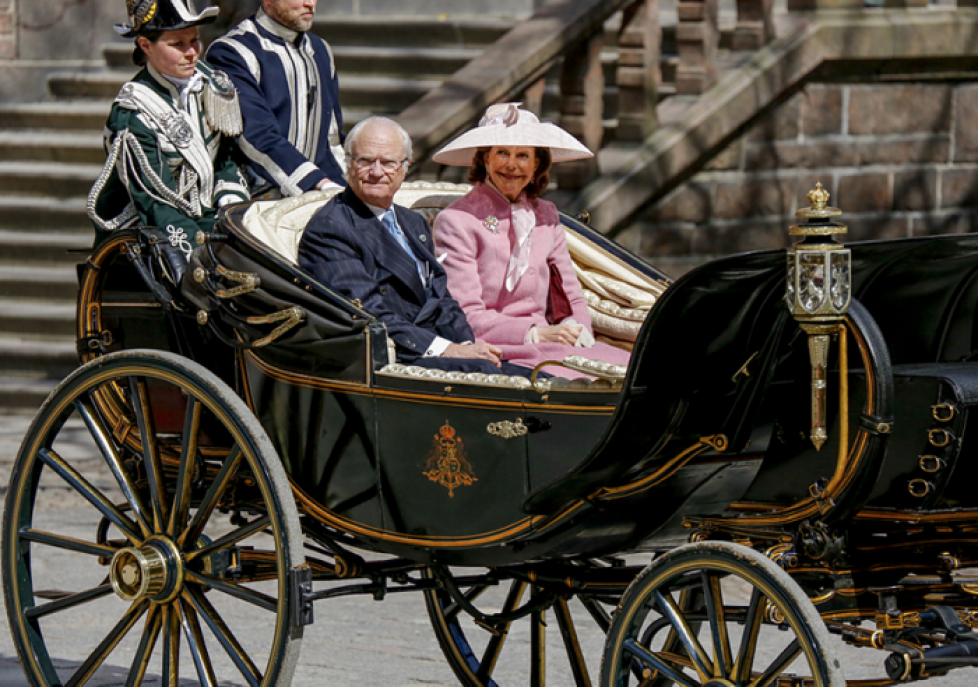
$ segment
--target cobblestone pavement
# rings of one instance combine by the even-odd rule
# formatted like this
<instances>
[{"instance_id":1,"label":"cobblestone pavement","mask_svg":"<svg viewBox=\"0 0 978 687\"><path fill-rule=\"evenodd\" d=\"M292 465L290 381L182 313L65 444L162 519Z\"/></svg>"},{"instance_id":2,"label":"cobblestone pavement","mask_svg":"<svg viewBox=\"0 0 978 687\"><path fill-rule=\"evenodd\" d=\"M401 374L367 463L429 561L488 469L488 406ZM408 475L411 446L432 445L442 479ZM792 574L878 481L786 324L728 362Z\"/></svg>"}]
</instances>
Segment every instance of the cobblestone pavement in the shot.
<instances>
[{"instance_id":1,"label":"cobblestone pavement","mask_svg":"<svg viewBox=\"0 0 978 687\"><path fill-rule=\"evenodd\" d=\"M297 687L319 687L326 685L366 687L405 687L413 685L457 685L429 625L423 598L416 594L393 594L381 603L365 597L347 597L317 603L315 624L306 628L300 659L293 684ZM506 650L494 676L503 687L524 684L528 663L529 638L525 623L515 623ZM86 630L103 618L83 615L59 628L56 647L58 666L69 672L85 659ZM0 488L4 497L11 467L30 418L19 415L0 415ZM64 494L51 494L51 516L68 531L77 524L80 537L90 537L90 525L84 525L86 504L73 502L67 489ZM0 687L22 687L28 684L20 668L7 623L3 622L0 631ZM879 676L883 653L870 651L839 647L848 678ZM574 684L572 678L560 660L564 652L554 622L548 632L548 683L555 687ZM604 635L591 623L578 627L593 679L597 678ZM98 687L124 684L129 669L123 661L113 665L112 657L89 684ZM974 684L975 671L967 668L948 677L927 681L934 687L969 687ZM218 673L222 685L238 685L239 674L232 670ZM86 442L78 441L76 446L61 449L80 458ZM87 436L79 425L62 433L62 438L75 432L80 440ZM256 625L249 630L262 638L269 628ZM160 684L158 671L143 682L148 685ZM102 601L91 613L98 615L102 608L113 604Z\"/></svg>"}]
</instances>

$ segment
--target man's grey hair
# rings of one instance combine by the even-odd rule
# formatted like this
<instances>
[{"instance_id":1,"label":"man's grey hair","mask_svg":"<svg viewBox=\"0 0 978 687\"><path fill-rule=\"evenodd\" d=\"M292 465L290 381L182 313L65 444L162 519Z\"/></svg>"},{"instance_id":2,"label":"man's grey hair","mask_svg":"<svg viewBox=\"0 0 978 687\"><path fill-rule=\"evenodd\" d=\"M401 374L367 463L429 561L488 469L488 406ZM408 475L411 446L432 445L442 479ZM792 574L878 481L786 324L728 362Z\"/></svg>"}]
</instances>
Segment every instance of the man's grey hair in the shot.
<instances>
[{"instance_id":1,"label":"man's grey hair","mask_svg":"<svg viewBox=\"0 0 978 687\"><path fill-rule=\"evenodd\" d=\"M397 131L402 140L404 159L411 161L413 157L413 148L411 138L404 128L392 119L380 116L370 116L355 125L346 137L344 149L348 158L352 158L355 144L359 136L365 129L374 127L382 129Z\"/></svg>"}]
</instances>

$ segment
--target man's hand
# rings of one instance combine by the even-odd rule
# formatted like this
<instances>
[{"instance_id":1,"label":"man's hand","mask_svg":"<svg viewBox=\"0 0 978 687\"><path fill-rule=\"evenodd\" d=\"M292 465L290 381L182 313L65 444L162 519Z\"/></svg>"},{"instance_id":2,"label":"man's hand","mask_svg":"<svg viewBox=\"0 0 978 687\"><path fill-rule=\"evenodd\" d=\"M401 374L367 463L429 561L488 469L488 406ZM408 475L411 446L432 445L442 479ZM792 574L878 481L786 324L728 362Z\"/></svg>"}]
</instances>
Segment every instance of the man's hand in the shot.
<instances>
[{"instance_id":1,"label":"man's hand","mask_svg":"<svg viewBox=\"0 0 978 687\"><path fill-rule=\"evenodd\" d=\"M537 329L540 342L551 342L574 346L583 328L581 325L572 325L565 323L547 327Z\"/></svg>"},{"instance_id":2,"label":"man's hand","mask_svg":"<svg viewBox=\"0 0 978 687\"><path fill-rule=\"evenodd\" d=\"M502 352L500 348L491 344L484 342L477 342L473 344L450 344L441 355L440 357L479 359L484 359L490 362L495 366L500 367L500 357Z\"/></svg>"},{"instance_id":3,"label":"man's hand","mask_svg":"<svg viewBox=\"0 0 978 687\"><path fill-rule=\"evenodd\" d=\"M331 188L342 188L340 184L338 184L327 178L320 182L316 185L317 190L325 190Z\"/></svg>"}]
</instances>

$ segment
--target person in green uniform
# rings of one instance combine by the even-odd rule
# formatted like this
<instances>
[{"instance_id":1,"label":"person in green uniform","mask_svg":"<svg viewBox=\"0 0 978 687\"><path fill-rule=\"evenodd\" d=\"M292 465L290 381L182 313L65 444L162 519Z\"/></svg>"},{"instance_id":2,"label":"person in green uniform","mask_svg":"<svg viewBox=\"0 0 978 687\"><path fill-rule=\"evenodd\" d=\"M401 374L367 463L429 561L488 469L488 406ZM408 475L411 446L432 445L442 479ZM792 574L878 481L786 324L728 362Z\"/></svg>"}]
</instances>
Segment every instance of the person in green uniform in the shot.
<instances>
[{"instance_id":1,"label":"person in green uniform","mask_svg":"<svg viewBox=\"0 0 978 687\"><path fill-rule=\"evenodd\" d=\"M236 163L239 155L235 139L243 129L236 89L228 77L200 60L201 50L198 26L213 22L219 10L214 6L197 13L192 0L126 0L129 24L115 26L116 32L134 39L133 61L143 68L121 89L114 102L104 132L107 161L88 198L88 213L96 228L96 246L115 230L139 225L158 228L174 247L189 255L197 243L197 233L211 231L219 206L249 199L248 187Z\"/></svg>"}]
</instances>

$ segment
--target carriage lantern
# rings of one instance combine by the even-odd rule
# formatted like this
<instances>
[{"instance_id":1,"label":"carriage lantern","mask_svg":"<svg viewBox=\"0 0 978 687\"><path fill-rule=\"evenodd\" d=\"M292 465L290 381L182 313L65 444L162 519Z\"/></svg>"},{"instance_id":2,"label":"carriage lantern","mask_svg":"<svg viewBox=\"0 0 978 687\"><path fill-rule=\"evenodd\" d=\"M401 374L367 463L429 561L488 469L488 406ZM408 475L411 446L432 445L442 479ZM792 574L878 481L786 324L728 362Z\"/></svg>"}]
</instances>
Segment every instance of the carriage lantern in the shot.
<instances>
[{"instance_id":1,"label":"carriage lantern","mask_svg":"<svg viewBox=\"0 0 978 687\"><path fill-rule=\"evenodd\" d=\"M817 450L827 440L826 424L826 373L831 335L839 331L849 308L851 285L851 254L834 236L847 233L846 225L832 220L843 213L840 209L827 206L830 195L818 182L816 188L807 194L812 206L796 211L796 217L806 221L789 228L790 235L805 237L788 249L786 300L792 314L809 337L809 347L812 369L812 420L811 439Z\"/></svg>"}]
</instances>

